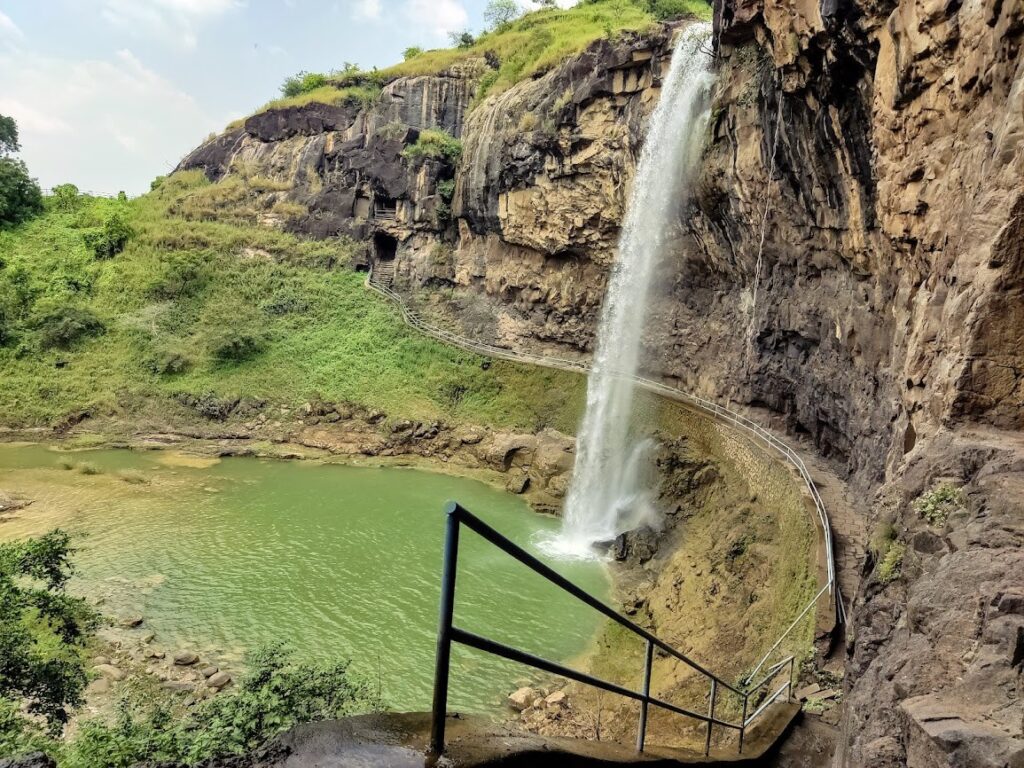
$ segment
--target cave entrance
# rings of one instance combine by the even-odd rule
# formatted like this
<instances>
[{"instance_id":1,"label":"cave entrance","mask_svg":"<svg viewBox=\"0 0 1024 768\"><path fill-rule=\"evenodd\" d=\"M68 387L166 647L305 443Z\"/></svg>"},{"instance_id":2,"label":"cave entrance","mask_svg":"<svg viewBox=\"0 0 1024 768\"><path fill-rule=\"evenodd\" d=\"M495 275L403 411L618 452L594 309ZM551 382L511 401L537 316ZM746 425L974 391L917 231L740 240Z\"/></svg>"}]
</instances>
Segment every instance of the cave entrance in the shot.
<instances>
[{"instance_id":1,"label":"cave entrance","mask_svg":"<svg viewBox=\"0 0 1024 768\"><path fill-rule=\"evenodd\" d=\"M397 252L398 242L396 238L383 233L376 233L373 238L373 261L371 275L373 282L390 288L393 282L395 262Z\"/></svg>"}]
</instances>

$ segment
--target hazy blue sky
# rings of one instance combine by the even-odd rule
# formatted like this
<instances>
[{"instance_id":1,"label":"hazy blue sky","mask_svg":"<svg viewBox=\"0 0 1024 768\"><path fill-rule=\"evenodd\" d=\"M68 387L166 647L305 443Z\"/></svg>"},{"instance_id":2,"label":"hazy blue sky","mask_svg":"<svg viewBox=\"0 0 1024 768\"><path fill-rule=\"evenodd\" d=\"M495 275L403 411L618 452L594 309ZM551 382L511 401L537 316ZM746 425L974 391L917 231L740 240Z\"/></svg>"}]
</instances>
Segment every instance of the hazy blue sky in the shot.
<instances>
[{"instance_id":1,"label":"hazy blue sky","mask_svg":"<svg viewBox=\"0 0 1024 768\"><path fill-rule=\"evenodd\" d=\"M366 68L398 62L407 46L438 47L446 44L448 31L482 28L483 0L0 0L0 114L14 115L22 133L23 158L44 187L71 181L84 190L111 193L124 189L132 194L147 190L151 179L168 170L205 136L276 96L281 80L298 70L327 71L349 60Z\"/></svg>"}]
</instances>

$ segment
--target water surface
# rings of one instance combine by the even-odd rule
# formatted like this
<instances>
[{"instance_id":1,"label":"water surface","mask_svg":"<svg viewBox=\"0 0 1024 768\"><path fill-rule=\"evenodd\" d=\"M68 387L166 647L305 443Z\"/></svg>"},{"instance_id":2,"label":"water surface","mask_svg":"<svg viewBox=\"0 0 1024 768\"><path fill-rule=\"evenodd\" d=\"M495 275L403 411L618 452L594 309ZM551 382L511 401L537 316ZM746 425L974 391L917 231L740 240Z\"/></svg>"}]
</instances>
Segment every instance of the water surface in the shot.
<instances>
[{"instance_id":1,"label":"water surface","mask_svg":"<svg viewBox=\"0 0 1024 768\"><path fill-rule=\"evenodd\" d=\"M24 494L35 503L0 523L0 539L11 539L61 526L76 535L79 570L74 589L103 603L103 610L117 617L137 611L167 649L190 648L231 661L261 643L284 639L305 659L327 661L349 656L360 673L381 685L384 697L398 710L429 707L439 591L444 503L453 498L518 543L535 552L534 539L555 529L557 521L532 513L524 501L472 480L401 468L369 468L248 458L206 459L161 451L145 452L102 450L68 453L40 445L0 445L0 491ZM461 626L556 660L569 660L583 651L599 627L597 615L463 529L455 619ZM527 670L459 647L453 657L451 707L479 711L494 706ZM605 572L596 562L553 563L557 569L584 587L602 596L608 589ZM91 464L98 474L83 474L81 464Z\"/></svg>"}]
</instances>

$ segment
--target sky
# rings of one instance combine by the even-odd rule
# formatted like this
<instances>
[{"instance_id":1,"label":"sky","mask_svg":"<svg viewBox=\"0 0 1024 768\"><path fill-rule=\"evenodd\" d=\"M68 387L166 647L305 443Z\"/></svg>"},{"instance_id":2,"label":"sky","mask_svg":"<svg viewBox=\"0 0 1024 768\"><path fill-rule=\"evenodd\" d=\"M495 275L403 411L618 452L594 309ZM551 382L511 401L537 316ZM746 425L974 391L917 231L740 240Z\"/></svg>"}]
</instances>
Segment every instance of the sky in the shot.
<instances>
[{"instance_id":1,"label":"sky","mask_svg":"<svg viewBox=\"0 0 1024 768\"><path fill-rule=\"evenodd\" d=\"M450 31L481 30L485 0L0 0L0 114L14 116L20 129L23 159L44 189L69 181L83 190L103 194L145 192L156 176L169 172L184 155L211 134L277 96L281 81L300 70L329 71L351 61L366 69L397 63L408 46L443 47Z\"/></svg>"}]
</instances>

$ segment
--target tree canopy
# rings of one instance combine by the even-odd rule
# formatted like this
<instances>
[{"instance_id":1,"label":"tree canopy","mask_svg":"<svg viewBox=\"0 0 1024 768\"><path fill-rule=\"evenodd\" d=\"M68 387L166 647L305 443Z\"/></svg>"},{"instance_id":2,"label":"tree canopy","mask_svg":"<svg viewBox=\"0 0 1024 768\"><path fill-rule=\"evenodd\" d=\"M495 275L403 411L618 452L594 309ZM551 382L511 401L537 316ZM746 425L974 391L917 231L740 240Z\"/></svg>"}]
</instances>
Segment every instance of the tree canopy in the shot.
<instances>
[{"instance_id":1,"label":"tree canopy","mask_svg":"<svg viewBox=\"0 0 1024 768\"><path fill-rule=\"evenodd\" d=\"M20 147L17 124L12 117L0 115L0 227L19 223L41 212L43 207L41 190L35 180L31 178L23 161L9 156L13 153L19 151Z\"/></svg>"},{"instance_id":2,"label":"tree canopy","mask_svg":"<svg viewBox=\"0 0 1024 768\"><path fill-rule=\"evenodd\" d=\"M12 117L0 115L0 155L5 155L20 151L19 135L16 123Z\"/></svg>"}]
</instances>

